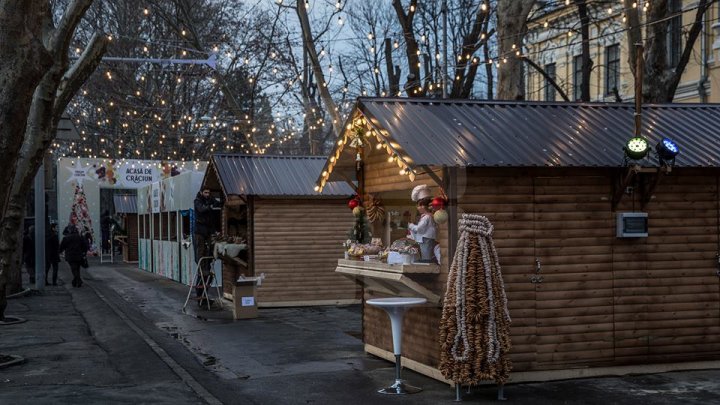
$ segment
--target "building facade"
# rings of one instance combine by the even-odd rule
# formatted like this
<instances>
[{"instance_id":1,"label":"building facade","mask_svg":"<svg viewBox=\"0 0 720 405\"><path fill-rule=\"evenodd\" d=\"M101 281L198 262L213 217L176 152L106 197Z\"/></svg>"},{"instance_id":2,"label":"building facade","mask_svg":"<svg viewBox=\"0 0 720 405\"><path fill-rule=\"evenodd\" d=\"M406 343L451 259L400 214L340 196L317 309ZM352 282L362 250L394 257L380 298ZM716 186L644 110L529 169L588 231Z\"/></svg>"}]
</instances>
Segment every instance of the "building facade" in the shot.
<instances>
[{"instance_id":1,"label":"building facade","mask_svg":"<svg viewBox=\"0 0 720 405\"><path fill-rule=\"evenodd\" d=\"M529 24L526 39L526 55L555 80L571 101L579 101L582 76L582 42L580 32L580 19L576 5L560 5L539 14ZM589 3L590 27L590 57L593 62L590 77L590 100L596 102L630 101L634 99L633 77L628 60L628 41L625 26L622 2ZM715 62L720 53L720 23L718 19L720 6L714 3L704 16L704 27L694 46L690 59L683 73L675 95L674 102L720 102L720 63ZM668 0L668 5L673 13L666 32L668 65L673 67L677 64L684 47L688 32L695 18L698 0ZM527 65L526 97L529 101L564 101L555 88L538 70ZM641 11L640 15L643 26L645 13Z\"/></svg>"}]
</instances>

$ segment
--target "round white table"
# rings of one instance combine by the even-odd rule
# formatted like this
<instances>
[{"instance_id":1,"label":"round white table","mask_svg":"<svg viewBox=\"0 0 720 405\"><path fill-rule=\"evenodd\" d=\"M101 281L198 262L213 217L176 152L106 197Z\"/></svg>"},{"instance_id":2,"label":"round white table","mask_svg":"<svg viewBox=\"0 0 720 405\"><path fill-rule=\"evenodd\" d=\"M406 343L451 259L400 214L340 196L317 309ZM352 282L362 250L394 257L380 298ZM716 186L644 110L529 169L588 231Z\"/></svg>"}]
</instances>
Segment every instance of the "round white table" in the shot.
<instances>
[{"instance_id":1,"label":"round white table","mask_svg":"<svg viewBox=\"0 0 720 405\"><path fill-rule=\"evenodd\" d=\"M388 387L379 390L378 392L385 394L410 394L419 392L423 389L407 384L401 377L401 357L402 327L404 315L407 309L424 304L428 301L424 298L406 297L394 297L392 298L381 298L366 300L367 304L381 308L386 311L390 318L393 341L393 346L396 363L396 376L394 384Z\"/></svg>"}]
</instances>

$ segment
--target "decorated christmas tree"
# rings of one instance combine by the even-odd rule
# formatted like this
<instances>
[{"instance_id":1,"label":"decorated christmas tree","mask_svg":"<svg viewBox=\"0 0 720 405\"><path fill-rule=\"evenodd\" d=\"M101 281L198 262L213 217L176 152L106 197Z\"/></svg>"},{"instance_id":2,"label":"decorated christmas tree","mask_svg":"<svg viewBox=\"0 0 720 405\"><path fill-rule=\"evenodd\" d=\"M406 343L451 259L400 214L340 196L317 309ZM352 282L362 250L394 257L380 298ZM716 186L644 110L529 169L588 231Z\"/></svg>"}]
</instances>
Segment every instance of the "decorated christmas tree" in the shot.
<instances>
[{"instance_id":1,"label":"decorated christmas tree","mask_svg":"<svg viewBox=\"0 0 720 405\"><path fill-rule=\"evenodd\" d=\"M370 225L366 214L364 209L360 206L353 207L353 213L355 217L355 222L353 226L348 235L348 239L352 242L363 243L369 243L371 239Z\"/></svg>"},{"instance_id":2,"label":"decorated christmas tree","mask_svg":"<svg viewBox=\"0 0 720 405\"><path fill-rule=\"evenodd\" d=\"M89 252L95 255L96 249L93 228L86 197L82 185L76 185L70 213L70 219L69 223L75 226L80 234L80 235L84 236L89 233L93 242L90 247Z\"/></svg>"}]
</instances>

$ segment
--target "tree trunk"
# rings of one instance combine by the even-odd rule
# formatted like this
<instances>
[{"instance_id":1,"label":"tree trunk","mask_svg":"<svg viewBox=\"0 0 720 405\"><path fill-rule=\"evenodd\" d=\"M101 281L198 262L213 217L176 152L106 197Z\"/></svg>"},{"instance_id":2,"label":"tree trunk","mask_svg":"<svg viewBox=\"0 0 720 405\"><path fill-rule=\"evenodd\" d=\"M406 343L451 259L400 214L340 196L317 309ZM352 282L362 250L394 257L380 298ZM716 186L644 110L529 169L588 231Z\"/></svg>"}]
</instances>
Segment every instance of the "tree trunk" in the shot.
<instances>
[{"instance_id":1,"label":"tree trunk","mask_svg":"<svg viewBox=\"0 0 720 405\"><path fill-rule=\"evenodd\" d=\"M37 0L0 0L0 124L0 173L3 173L0 182L0 318L4 320L4 312L7 305L6 296L6 287L10 269L17 267L13 261L14 251L17 244L17 231L21 226L20 220L16 221L9 214L17 208L11 205L10 192L17 162L24 135L27 115L31 105L34 89L52 63L52 59L38 38L43 38L43 28L41 23L49 8L47 1ZM19 208L22 217L24 202Z\"/></svg>"},{"instance_id":2,"label":"tree trunk","mask_svg":"<svg viewBox=\"0 0 720 405\"><path fill-rule=\"evenodd\" d=\"M388 78L389 90L389 94L392 98L398 96L399 88L399 78L400 70L399 66L395 66L393 63L391 42L390 38L384 38L384 50L386 65L386 69Z\"/></svg>"},{"instance_id":3,"label":"tree trunk","mask_svg":"<svg viewBox=\"0 0 720 405\"><path fill-rule=\"evenodd\" d=\"M581 26L582 52L582 76L581 97L581 101L585 102L589 102L591 98L590 89L590 76L593 64L593 62L590 56L590 36L589 29L590 22L586 0L576 0Z\"/></svg>"},{"instance_id":4,"label":"tree trunk","mask_svg":"<svg viewBox=\"0 0 720 405\"><path fill-rule=\"evenodd\" d=\"M42 77L39 83L35 82L31 87L26 85L32 101L29 110L13 119L24 122L24 133L18 138L16 147L19 151L12 162L13 168L12 174L2 177L9 183L6 189L8 205L4 210L0 227L0 318L4 317L4 311L6 307L6 285L9 278L13 290L21 289L21 266L13 266L17 261L18 236L22 227L26 197L35 174L42 163L45 152L54 138L56 129L62 113L74 94L94 70L99 63L105 48L101 46L102 52L93 54L96 60L88 61L88 50L77 60L70 71L66 72L68 63L67 52L76 27L91 4L93 0L74 0L67 7L57 26L53 26L49 6L39 8L43 15L36 23L40 30L44 45L43 51L51 66ZM97 51L97 43L107 42L104 35L99 40L97 34L88 47ZM0 12L0 22L4 16Z\"/></svg>"},{"instance_id":5,"label":"tree trunk","mask_svg":"<svg viewBox=\"0 0 720 405\"><path fill-rule=\"evenodd\" d=\"M647 20L654 22L646 28L644 75L643 82L643 100L649 103L659 102L663 102L669 98L670 93L667 84L673 76L673 72L669 67L667 63L667 30L669 25L667 19L668 13L667 0L653 1L647 13Z\"/></svg>"},{"instance_id":6,"label":"tree trunk","mask_svg":"<svg viewBox=\"0 0 720 405\"><path fill-rule=\"evenodd\" d=\"M524 65L522 59L515 56L515 48L522 49L525 35L527 31L527 19L535 0L497 0L497 28L499 55L497 98L503 100L523 100L525 96L525 90Z\"/></svg>"},{"instance_id":7,"label":"tree trunk","mask_svg":"<svg viewBox=\"0 0 720 405\"><path fill-rule=\"evenodd\" d=\"M493 86L494 82L493 73L493 67L491 63L487 63L485 64L487 83L487 100L493 100L494 96L494 91ZM484 60L487 61L490 59L489 50L489 45L487 41L483 47Z\"/></svg>"},{"instance_id":8,"label":"tree trunk","mask_svg":"<svg viewBox=\"0 0 720 405\"><path fill-rule=\"evenodd\" d=\"M343 122L338 109L329 92L319 60L315 46L311 29L304 1L298 1L296 8L302 31L304 41L320 93L321 98L325 106L328 113L332 119L332 127L336 137L341 136Z\"/></svg>"},{"instance_id":9,"label":"tree trunk","mask_svg":"<svg viewBox=\"0 0 720 405\"><path fill-rule=\"evenodd\" d=\"M400 0L393 0L392 4L394 8L403 31L403 35L406 45L406 52L408 63L408 67L409 73L404 87L408 97L425 97L425 90L422 85L420 73L420 59L418 53L419 47L414 35L413 19L417 10L417 0L411 0L408 12L406 14Z\"/></svg>"}]
</instances>

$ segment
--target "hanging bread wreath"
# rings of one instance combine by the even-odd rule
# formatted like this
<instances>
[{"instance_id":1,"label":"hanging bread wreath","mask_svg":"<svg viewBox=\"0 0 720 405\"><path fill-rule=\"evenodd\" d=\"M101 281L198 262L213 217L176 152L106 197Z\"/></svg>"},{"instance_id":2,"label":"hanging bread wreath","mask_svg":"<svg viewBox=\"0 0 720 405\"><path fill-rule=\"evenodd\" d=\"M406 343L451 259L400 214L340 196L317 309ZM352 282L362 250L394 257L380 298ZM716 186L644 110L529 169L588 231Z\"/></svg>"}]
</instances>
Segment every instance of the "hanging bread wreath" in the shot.
<instances>
[{"instance_id":1,"label":"hanging bread wreath","mask_svg":"<svg viewBox=\"0 0 720 405\"><path fill-rule=\"evenodd\" d=\"M380 198L373 195L374 194L369 194L367 198L365 203L366 207L367 215L370 222L382 221L385 216L385 210L383 206Z\"/></svg>"}]
</instances>

